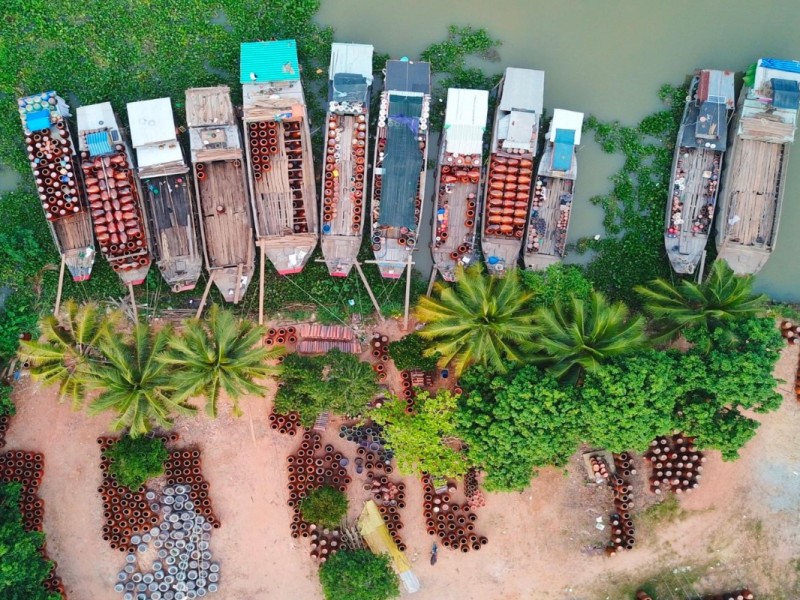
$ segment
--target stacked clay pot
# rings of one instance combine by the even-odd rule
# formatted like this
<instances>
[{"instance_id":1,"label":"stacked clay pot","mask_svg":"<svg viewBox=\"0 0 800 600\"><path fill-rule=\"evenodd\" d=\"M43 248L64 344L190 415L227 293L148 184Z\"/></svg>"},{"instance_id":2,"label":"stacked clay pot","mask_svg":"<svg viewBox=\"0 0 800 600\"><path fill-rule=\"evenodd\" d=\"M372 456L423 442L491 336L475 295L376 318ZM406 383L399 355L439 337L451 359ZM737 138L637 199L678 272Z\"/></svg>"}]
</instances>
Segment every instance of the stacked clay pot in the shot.
<instances>
[{"instance_id":1,"label":"stacked clay pot","mask_svg":"<svg viewBox=\"0 0 800 600\"><path fill-rule=\"evenodd\" d=\"M399 397L400 400L406 402L406 412L411 415L415 409L416 388L413 385L412 380L411 371L405 370L401 372L401 383L402 391Z\"/></svg>"},{"instance_id":2,"label":"stacked clay pot","mask_svg":"<svg viewBox=\"0 0 800 600\"><path fill-rule=\"evenodd\" d=\"M315 198L308 199L304 197L303 187L304 183L302 137L301 121L287 121L282 123L285 152L288 158L288 180L293 199L293 230L295 234L308 233L308 222L305 210L305 201L316 202Z\"/></svg>"},{"instance_id":3,"label":"stacked clay pot","mask_svg":"<svg viewBox=\"0 0 800 600\"><path fill-rule=\"evenodd\" d=\"M627 478L636 471L631 468L632 463L630 457L626 452L618 455L613 455L616 469L616 474L611 477L604 459L599 459L603 466L600 472L605 472L608 479L608 483L612 490L615 511L610 518L610 534L611 538L605 552L610 556L622 551L633 549L635 542L635 530L630 511L634 505L632 487Z\"/></svg>"},{"instance_id":4,"label":"stacked clay pot","mask_svg":"<svg viewBox=\"0 0 800 600\"><path fill-rule=\"evenodd\" d=\"M305 521L300 510L300 504L310 491L325 486L331 486L345 493L351 478L347 475L345 457L331 445L322 446L319 434L312 432L304 432L300 446L294 454L287 457L287 463L289 497L287 504L293 508L294 513L290 527L292 538L311 537L311 556L324 562L328 557L340 548L340 533L337 529L331 530L323 529Z\"/></svg>"},{"instance_id":5,"label":"stacked clay pot","mask_svg":"<svg viewBox=\"0 0 800 600\"><path fill-rule=\"evenodd\" d=\"M268 121L250 122L247 126L248 141L254 178L259 181L271 168L270 158L279 153L278 136L278 122L270 120Z\"/></svg>"},{"instance_id":6,"label":"stacked clay pot","mask_svg":"<svg viewBox=\"0 0 800 600\"><path fill-rule=\"evenodd\" d=\"M51 121L55 120L49 128L34 132L26 131L25 143L27 155L32 169L39 198L47 220L52 221L78 213L83 210L80 199L73 158L74 150L66 122L62 118L55 110L55 93L49 92L44 94L21 99L19 109L24 124L28 107L34 108L37 104L40 110L45 107L51 111Z\"/></svg>"},{"instance_id":7,"label":"stacked clay pot","mask_svg":"<svg viewBox=\"0 0 800 600\"><path fill-rule=\"evenodd\" d=\"M114 154L93 158L86 152L81 152L85 186L94 226L95 236L100 246L101 251L116 272L120 272L151 264L145 236L145 227L136 185L124 144L116 144Z\"/></svg>"},{"instance_id":8,"label":"stacked clay pot","mask_svg":"<svg viewBox=\"0 0 800 600\"><path fill-rule=\"evenodd\" d=\"M26 531L42 531L43 527L44 503L38 496L37 492L43 476L43 462L44 458L42 454L16 450L0 454L0 482L5 483L15 482L21 484L20 502L19 506L23 521L23 526ZM56 572L57 565L53 561L53 567L43 585L47 591L59 593L66 599L65 591L62 583ZM44 558L48 560L45 545L41 551Z\"/></svg>"},{"instance_id":9,"label":"stacked clay pot","mask_svg":"<svg viewBox=\"0 0 800 600\"><path fill-rule=\"evenodd\" d=\"M405 507L405 487L403 483L390 481L387 476L375 476L371 471L367 475L368 482L365 487L369 486L383 519L392 538L398 549L402 552L408 548L400 536L399 532L404 527L400 514L400 510Z\"/></svg>"},{"instance_id":10,"label":"stacked clay pot","mask_svg":"<svg viewBox=\"0 0 800 600\"><path fill-rule=\"evenodd\" d=\"M780 329L782 336L790 346L800 343L800 326L795 325L792 321L788 320L781 321Z\"/></svg>"},{"instance_id":11,"label":"stacked clay pot","mask_svg":"<svg viewBox=\"0 0 800 600\"><path fill-rule=\"evenodd\" d=\"M755 600L755 596L749 589L745 588L740 590L704 596L702 600Z\"/></svg>"},{"instance_id":12,"label":"stacked clay pot","mask_svg":"<svg viewBox=\"0 0 800 600\"><path fill-rule=\"evenodd\" d=\"M489 171L486 213L485 234L490 235L521 239L523 235L528 216L533 165L531 159L506 157L495 154L491 158Z\"/></svg>"},{"instance_id":13,"label":"stacked clay pot","mask_svg":"<svg viewBox=\"0 0 800 600\"><path fill-rule=\"evenodd\" d=\"M442 545L447 548L457 549L464 553L474 550L478 550L487 543L488 539L475 533L475 523L477 519L477 515L467 503L460 505L451 499L449 493L437 494L432 484L432 478L426 474L422 479L424 490L424 499L423 510L428 534L438 536Z\"/></svg>"},{"instance_id":14,"label":"stacked clay pot","mask_svg":"<svg viewBox=\"0 0 800 600\"><path fill-rule=\"evenodd\" d=\"M98 490L102 498L105 523L102 529L103 539L108 542L112 549L117 549L123 552L132 552L136 551L136 544L131 540L135 536L139 536L151 530L160 520L157 514L152 510L144 489L132 490L120 484L109 470L112 460L105 457L105 452L113 446L118 440L110 437L101 437L97 439L101 451L101 467L103 479L101 486Z\"/></svg>"},{"instance_id":15,"label":"stacked clay pot","mask_svg":"<svg viewBox=\"0 0 800 600\"><path fill-rule=\"evenodd\" d=\"M270 428L277 431L282 434L286 434L292 436L296 435L300 426L299 413L295 412L291 412L285 415L278 414L273 411L269 416Z\"/></svg>"},{"instance_id":16,"label":"stacked clay pot","mask_svg":"<svg viewBox=\"0 0 800 600\"><path fill-rule=\"evenodd\" d=\"M5 436L8 429L10 425L11 415L0 415L0 448L2 448L6 445Z\"/></svg>"},{"instance_id":17,"label":"stacked clay pot","mask_svg":"<svg viewBox=\"0 0 800 600\"><path fill-rule=\"evenodd\" d=\"M339 179L346 176L351 177L347 193L349 202L352 207L351 231L355 233L360 233L364 210L365 177L366 171L367 117L365 113L354 115L338 115L331 112L328 117L328 126L324 168L322 180L323 200L322 218L325 223L333 221L339 209L341 188ZM350 148L342 148L342 138L345 128L352 128L351 144ZM345 155L354 166L351 174L344 173L344 159Z\"/></svg>"},{"instance_id":18,"label":"stacked clay pot","mask_svg":"<svg viewBox=\"0 0 800 600\"><path fill-rule=\"evenodd\" d=\"M371 349L371 356L379 361L373 364L373 369L377 374L378 381L385 381L387 377L386 364L389 360L388 346L389 338L377 332L375 332L370 343Z\"/></svg>"},{"instance_id":19,"label":"stacked clay pot","mask_svg":"<svg viewBox=\"0 0 800 600\"><path fill-rule=\"evenodd\" d=\"M202 475L201 452L195 448L186 448L179 450L171 450L169 457L165 465L165 474L167 481L170 485L179 485L187 487L189 499L193 502L195 511L204 517L213 528L218 528L222 525L214 512L209 494L209 485Z\"/></svg>"},{"instance_id":20,"label":"stacked clay pot","mask_svg":"<svg viewBox=\"0 0 800 600\"><path fill-rule=\"evenodd\" d=\"M276 346L283 346L287 347L296 344L298 340L296 327L292 326L287 327L269 328L263 341L265 346L269 347Z\"/></svg>"},{"instance_id":21,"label":"stacked clay pot","mask_svg":"<svg viewBox=\"0 0 800 600\"><path fill-rule=\"evenodd\" d=\"M364 469L368 471L381 470L387 475L393 472L391 464L393 453L386 448L386 442L382 435L382 427L374 423L370 423L362 425L350 426L344 425L340 428L339 437L358 445L357 456L354 461L356 473L360 474Z\"/></svg>"},{"instance_id":22,"label":"stacked clay pot","mask_svg":"<svg viewBox=\"0 0 800 600\"><path fill-rule=\"evenodd\" d=\"M650 595L645 592L641 590L636 592L636 600L653 600L653 599Z\"/></svg>"},{"instance_id":23,"label":"stacked clay pot","mask_svg":"<svg viewBox=\"0 0 800 600\"><path fill-rule=\"evenodd\" d=\"M467 498L467 503L472 510L485 506L485 497L479 486L477 475L477 471L474 469L470 469L464 477L464 482L465 494Z\"/></svg>"},{"instance_id":24,"label":"stacked clay pot","mask_svg":"<svg viewBox=\"0 0 800 600\"><path fill-rule=\"evenodd\" d=\"M698 487L702 476L703 464L706 460L703 453L697 450L693 443L693 438L686 437L681 434L658 438L652 442L649 449L644 456L651 463L650 490L656 494L661 494L671 491L677 493L689 492Z\"/></svg>"}]
</instances>

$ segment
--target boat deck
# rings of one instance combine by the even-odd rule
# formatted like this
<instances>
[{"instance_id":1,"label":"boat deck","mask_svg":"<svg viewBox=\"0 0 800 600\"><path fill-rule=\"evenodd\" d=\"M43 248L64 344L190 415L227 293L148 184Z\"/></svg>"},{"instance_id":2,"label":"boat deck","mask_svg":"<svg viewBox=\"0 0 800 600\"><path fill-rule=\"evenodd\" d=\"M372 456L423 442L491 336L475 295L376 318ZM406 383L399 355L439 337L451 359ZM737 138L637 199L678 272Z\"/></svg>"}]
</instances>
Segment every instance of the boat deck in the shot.
<instances>
[{"instance_id":1,"label":"boat deck","mask_svg":"<svg viewBox=\"0 0 800 600\"><path fill-rule=\"evenodd\" d=\"M191 189L185 167L183 174L142 178L142 191L149 217L154 252L159 269L166 282L172 287L173 291L187 291L194 288L200 275L202 264L201 255L197 246L195 234L195 224L192 218L192 208Z\"/></svg>"},{"instance_id":2,"label":"boat deck","mask_svg":"<svg viewBox=\"0 0 800 600\"><path fill-rule=\"evenodd\" d=\"M74 281L83 281L90 278L95 256L93 241L92 224L87 210L80 213L50 222L51 231L60 252L65 258L65 263Z\"/></svg>"},{"instance_id":3,"label":"boat deck","mask_svg":"<svg viewBox=\"0 0 800 600\"><path fill-rule=\"evenodd\" d=\"M534 191L523 259L527 269L542 270L548 266L561 260L564 254L573 199L573 180L555 177L538 177Z\"/></svg>"},{"instance_id":4,"label":"boat deck","mask_svg":"<svg viewBox=\"0 0 800 600\"><path fill-rule=\"evenodd\" d=\"M438 194L434 215L434 242L432 250L434 264L446 281L454 281L456 266L466 257L466 264L470 263L474 254L476 234L477 195L479 191L479 182L469 183L438 184L440 189L447 185L447 190ZM446 232L446 237L442 238L441 233L437 236L437 230Z\"/></svg>"},{"instance_id":5,"label":"boat deck","mask_svg":"<svg viewBox=\"0 0 800 600\"><path fill-rule=\"evenodd\" d=\"M254 262L253 234L241 162L216 161L204 164L206 176L202 180L197 177L198 200L209 270L213 272L215 285L219 288L226 300L236 302L243 296L253 272Z\"/></svg>"},{"instance_id":6,"label":"boat deck","mask_svg":"<svg viewBox=\"0 0 800 600\"><path fill-rule=\"evenodd\" d=\"M681 147L676 156L672 180L672 198L668 208L665 237L666 252L676 273L693 274L706 247L715 208L721 163L723 152L706 148Z\"/></svg>"}]
</instances>

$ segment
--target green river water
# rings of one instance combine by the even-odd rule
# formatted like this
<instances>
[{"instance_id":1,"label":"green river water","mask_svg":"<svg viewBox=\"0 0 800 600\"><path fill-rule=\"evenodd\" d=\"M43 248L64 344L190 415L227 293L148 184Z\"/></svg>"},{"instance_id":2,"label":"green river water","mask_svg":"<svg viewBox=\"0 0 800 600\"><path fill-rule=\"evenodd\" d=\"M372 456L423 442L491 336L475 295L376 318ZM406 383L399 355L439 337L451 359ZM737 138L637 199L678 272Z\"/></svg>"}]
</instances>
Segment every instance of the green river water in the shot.
<instances>
[{"instance_id":1,"label":"green river water","mask_svg":"<svg viewBox=\"0 0 800 600\"><path fill-rule=\"evenodd\" d=\"M324 0L317 21L334 26L337 41L372 43L377 51L413 58L432 42L442 40L449 24L484 26L493 37L502 41L499 63L475 63L489 71L500 72L506 65L545 70L545 109L564 108L630 124L662 107L656 95L661 83L681 84L696 67L742 71L761 56L800 60L800 4L795 0L564 0L544 2L537 0L506 0L502 2L463 0L457 2L412 0L402 1ZM777 249L757 278L758 288L778 300L800 302L800 149L794 149L790 163ZM588 135L579 152L579 174L569 236L571 243L583 236L602 234L602 210L588 203L589 197L609 190L608 177L621 166L621 157L604 155ZM431 260L424 244L416 259L418 269L428 274ZM428 216L423 221L423 232L429 232Z\"/></svg>"}]
</instances>

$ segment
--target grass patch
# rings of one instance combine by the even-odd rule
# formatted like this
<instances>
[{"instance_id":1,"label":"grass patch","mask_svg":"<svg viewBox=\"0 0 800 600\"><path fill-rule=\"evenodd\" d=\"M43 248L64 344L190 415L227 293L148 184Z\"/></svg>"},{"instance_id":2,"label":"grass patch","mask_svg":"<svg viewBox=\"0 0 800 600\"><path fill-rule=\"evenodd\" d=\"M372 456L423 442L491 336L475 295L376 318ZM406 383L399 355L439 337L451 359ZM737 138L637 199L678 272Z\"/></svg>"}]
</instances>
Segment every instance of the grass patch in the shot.
<instances>
[{"instance_id":1,"label":"grass patch","mask_svg":"<svg viewBox=\"0 0 800 600\"><path fill-rule=\"evenodd\" d=\"M647 508L638 516L638 520L641 525L651 529L663 524L668 524L684 519L688 513L681 508L677 496L673 494L669 494L664 500Z\"/></svg>"}]
</instances>

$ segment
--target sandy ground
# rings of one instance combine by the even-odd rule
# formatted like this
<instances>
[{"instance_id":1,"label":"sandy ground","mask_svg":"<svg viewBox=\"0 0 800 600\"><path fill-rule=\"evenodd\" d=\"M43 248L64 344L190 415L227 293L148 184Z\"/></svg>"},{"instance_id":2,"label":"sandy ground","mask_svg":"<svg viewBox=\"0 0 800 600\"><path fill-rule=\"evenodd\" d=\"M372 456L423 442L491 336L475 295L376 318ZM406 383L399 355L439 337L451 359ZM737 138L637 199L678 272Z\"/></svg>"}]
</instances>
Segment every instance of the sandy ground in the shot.
<instances>
[{"instance_id":1,"label":"sandy ground","mask_svg":"<svg viewBox=\"0 0 800 600\"><path fill-rule=\"evenodd\" d=\"M641 532L635 550L610 558L589 550L592 544L605 541L608 534L595 530L595 517L609 514L607 493L584 484L578 456L566 470L544 470L523 494L488 494L486 508L480 509L476 530L490 539L486 548L465 555L441 548L437 565L431 568L428 559L433 538L424 533L421 483L406 477L408 507L401 512L405 526L401 532L422 587L417 600L540 599L626 599L631 586L653 580L676 590L719 590L747 583L764 598L799 598L794 558L800 555L800 447L795 441L800 422L800 409L789 384L781 385L786 402L778 412L760 417L763 426L736 463L723 463L716 453L710 453L701 488L682 499L683 518ZM309 556L307 541L290 539L285 458L297 445L299 440L272 431L268 425L269 399L249 398L243 402L244 418L233 418L226 406L215 422L203 417L178 423L181 442L197 443L203 451L203 469L221 528L213 533L211 547L222 567L219 599L321 599L315 564ZM123 555L101 540L102 510L97 488L100 484L99 449L95 439L106 431L109 419L88 417L54 401L55 392L22 379L15 392L18 411L7 436L7 449L39 450L45 454L45 474L40 493L45 502L45 528L48 548L72 600L97 600L121 598L113 590L116 573L123 565ZM793 381L797 358L797 348L785 351L776 373L784 380ZM636 508L652 502L654 498L639 488ZM335 439L337 449L354 456L355 446ZM358 479L352 487L353 498L363 496ZM336 434L333 426L328 432L332 442Z\"/></svg>"}]
</instances>

